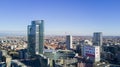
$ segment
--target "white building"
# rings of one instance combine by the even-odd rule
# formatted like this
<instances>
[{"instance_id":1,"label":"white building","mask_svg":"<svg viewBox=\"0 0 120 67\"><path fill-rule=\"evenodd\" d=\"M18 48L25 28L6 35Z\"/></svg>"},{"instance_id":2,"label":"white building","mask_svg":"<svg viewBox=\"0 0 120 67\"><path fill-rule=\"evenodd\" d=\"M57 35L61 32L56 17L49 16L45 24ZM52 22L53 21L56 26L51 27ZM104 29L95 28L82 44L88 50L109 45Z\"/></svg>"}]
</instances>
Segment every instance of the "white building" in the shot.
<instances>
[{"instance_id":1,"label":"white building","mask_svg":"<svg viewBox=\"0 0 120 67\"><path fill-rule=\"evenodd\" d=\"M101 61L100 60L100 46L96 46L84 45L82 48L82 56L85 57L89 57L92 61L97 62Z\"/></svg>"},{"instance_id":2,"label":"white building","mask_svg":"<svg viewBox=\"0 0 120 67\"><path fill-rule=\"evenodd\" d=\"M88 40L83 40L83 44L88 45L93 45L92 41Z\"/></svg>"}]
</instances>

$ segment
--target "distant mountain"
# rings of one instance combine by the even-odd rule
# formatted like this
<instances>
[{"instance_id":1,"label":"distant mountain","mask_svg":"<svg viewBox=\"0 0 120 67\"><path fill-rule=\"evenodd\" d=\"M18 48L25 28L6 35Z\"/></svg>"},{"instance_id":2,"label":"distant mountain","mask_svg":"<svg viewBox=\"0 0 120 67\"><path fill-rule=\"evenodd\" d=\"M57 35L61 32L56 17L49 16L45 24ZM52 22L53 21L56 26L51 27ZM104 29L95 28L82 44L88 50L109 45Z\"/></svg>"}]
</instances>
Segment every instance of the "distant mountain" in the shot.
<instances>
[{"instance_id":1,"label":"distant mountain","mask_svg":"<svg viewBox=\"0 0 120 67\"><path fill-rule=\"evenodd\" d=\"M12 32L0 32L0 37L7 36L26 36L27 34L23 32L22 33L14 32L16 33Z\"/></svg>"}]
</instances>

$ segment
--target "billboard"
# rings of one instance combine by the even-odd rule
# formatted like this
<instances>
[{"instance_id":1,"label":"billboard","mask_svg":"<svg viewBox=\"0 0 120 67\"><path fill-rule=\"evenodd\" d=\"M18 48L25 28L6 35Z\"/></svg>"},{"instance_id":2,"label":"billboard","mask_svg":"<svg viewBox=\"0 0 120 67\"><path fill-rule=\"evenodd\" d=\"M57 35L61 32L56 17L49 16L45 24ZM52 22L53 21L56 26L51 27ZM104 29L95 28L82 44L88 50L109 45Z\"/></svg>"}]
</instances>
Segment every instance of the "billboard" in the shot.
<instances>
[{"instance_id":1,"label":"billboard","mask_svg":"<svg viewBox=\"0 0 120 67\"><path fill-rule=\"evenodd\" d=\"M89 46L84 46L84 56L95 57L95 47Z\"/></svg>"}]
</instances>

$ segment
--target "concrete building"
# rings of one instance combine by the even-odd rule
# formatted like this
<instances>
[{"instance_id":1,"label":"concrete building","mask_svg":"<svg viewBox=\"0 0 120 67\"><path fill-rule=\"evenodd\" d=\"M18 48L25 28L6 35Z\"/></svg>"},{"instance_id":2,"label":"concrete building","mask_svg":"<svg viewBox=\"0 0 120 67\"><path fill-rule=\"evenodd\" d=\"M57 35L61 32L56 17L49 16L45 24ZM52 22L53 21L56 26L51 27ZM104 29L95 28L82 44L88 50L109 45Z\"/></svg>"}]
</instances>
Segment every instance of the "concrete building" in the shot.
<instances>
[{"instance_id":1,"label":"concrete building","mask_svg":"<svg viewBox=\"0 0 120 67\"><path fill-rule=\"evenodd\" d=\"M93 35L93 45L100 46L102 46L102 32L95 32Z\"/></svg>"},{"instance_id":2,"label":"concrete building","mask_svg":"<svg viewBox=\"0 0 120 67\"><path fill-rule=\"evenodd\" d=\"M28 25L28 53L33 56L37 54L43 54L44 40L44 20L34 20L36 21L32 21L31 25Z\"/></svg>"},{"instance_id":3,"label":"concrete building","mask_svg":"<svg viewBox=\"0 0 120 67\"><path fill-rule=\"evenodd\" d=\"M11 61L12 57L8 55L6 55L3 57L3 61L5 61L6 65L6 67L10 67L11 65Z\"/></svg>"},{"instance_id":4,"label":"concrete building","mask_svg":"<svg viewBox=\"0 0 120 67\"><path fill-rule=\"evenodd\" d=\"M87 44L92 45L93 45L92 42L93 41L87 40L83 40L78 42L80 43L78 44L83 45L84 44L85 45L89 45Z\"/></svg>"},{"instance_id":5,"label":"concrete building","mask_svg":"<svg viewBox=\"0 0 120 67\"><path fill-rule=\"evenodd\" d=\"M1 50L2 52L2 56L6 56L7 55L7 51L5 50Z\"/></svg>"},{"instance_id":6,"label":"concrete building","mask_svg":"<svg viewBox=\"0 0 120 67\"><path fill-rule=\"evenodd\" d=\"M66 38L66 46L68 50L72 49L73 48L72 41L72 36L71 35L67 35Z\"/></svg>"},{"instance_id":7,"label":"concrete building","mask_svg":"<svg viewBox=\"0 0 120 67\"><path fill-rule=\"evenodd\" d=\"M84 57L88 57L94 62L99 62L100 60L100 46L96 46L84 45L82 48L82 56Z\"/></svg>"}]
</instances>

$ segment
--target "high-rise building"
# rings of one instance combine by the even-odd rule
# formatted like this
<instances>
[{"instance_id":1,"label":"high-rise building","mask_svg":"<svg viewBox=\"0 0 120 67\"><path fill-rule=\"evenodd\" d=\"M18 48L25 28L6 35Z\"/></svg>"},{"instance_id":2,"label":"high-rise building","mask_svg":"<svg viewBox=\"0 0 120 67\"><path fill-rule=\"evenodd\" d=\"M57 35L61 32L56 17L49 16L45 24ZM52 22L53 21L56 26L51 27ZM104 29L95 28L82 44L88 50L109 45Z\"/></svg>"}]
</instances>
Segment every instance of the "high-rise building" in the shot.
<instances>
[{"instance_id":1,"label":"high-rise building","mask_svg":"<svg viewBox=\"0 0 120 67\"><path fill-rule=\"evenodd\" d=\"M32 21L30 26L29 24L28 27L28 52L30 55L41 54L43 53L44 43L44 20L34 20L36 21Z\"/></svg>"},{"instance_id":2,"label":"high-rise building","mask_svg":"<svg viewBox=\"0 0 120 67\"><path fill-rule=\"evenodd\" d=\"M68 50L72 48L73 48L72 41L72 36L71 35L67 35L66 38L66 46Z\"/></svg>"},{"instance_id":3,"label":"high-rise building","mask_svg":"<svg viewBox=\"0 0 120 67\"><path fill-rule=\"evenodd\" d=\"M102 32L95 32L93 35L93 45L100 46L102 46Z\"/></svg>"}]
</instances>

